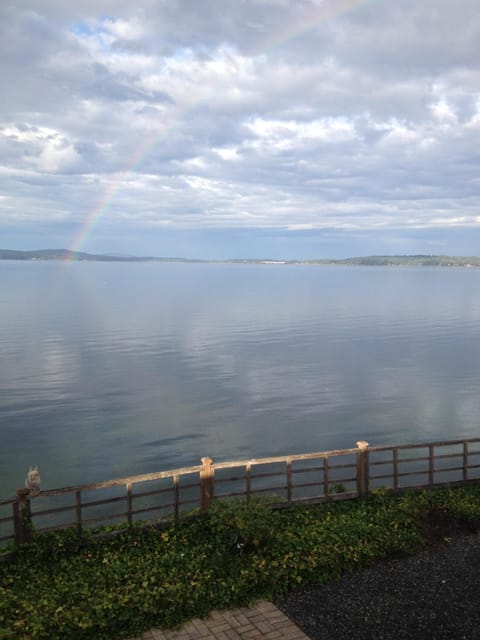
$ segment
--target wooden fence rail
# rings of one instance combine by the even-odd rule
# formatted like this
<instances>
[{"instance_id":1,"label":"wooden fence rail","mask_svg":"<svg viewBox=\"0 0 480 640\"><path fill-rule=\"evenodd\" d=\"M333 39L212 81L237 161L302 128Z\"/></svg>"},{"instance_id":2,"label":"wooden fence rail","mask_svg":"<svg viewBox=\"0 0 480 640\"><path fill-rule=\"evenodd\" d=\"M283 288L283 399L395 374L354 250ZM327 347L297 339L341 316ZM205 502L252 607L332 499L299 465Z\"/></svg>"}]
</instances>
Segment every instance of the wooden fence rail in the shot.
<instances>
[{"instance_id":1,"label":"wooden fence rail","mask_svg":"<svg viewBox=\"0 0 480 640\"><path fill-rule=\"evenodd\" d=\"M395 493L402 490L462 485L480 480L480 438L391 446L370 447L367 442L359 441L355 448L293 455L220 462L215 462L209 457L202 458L201 465L122 478L79 486L40 491L36 497L31 496L28 489L18 489L15 497L0 501L0 545L11 542L21 544L31 539L32 531L41 532L75 526L79 534L84 528L122 522L132 527L136 520L159 521L178 521L183 515L197 508L206 512L213 500L237 497L248 499L256 495L273 496L278 506L362 497L379 486Z\"/></svg>"}]
</instances>

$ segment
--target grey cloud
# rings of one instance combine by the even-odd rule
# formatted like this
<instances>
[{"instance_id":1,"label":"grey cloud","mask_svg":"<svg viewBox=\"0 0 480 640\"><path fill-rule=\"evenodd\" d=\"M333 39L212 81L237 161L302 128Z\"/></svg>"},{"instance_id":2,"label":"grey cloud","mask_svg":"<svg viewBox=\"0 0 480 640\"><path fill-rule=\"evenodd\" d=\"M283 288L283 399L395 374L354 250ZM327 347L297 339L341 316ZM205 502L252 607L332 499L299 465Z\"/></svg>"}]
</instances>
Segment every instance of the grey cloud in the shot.
<instances>
[{"instance_id":1,"label":"grey cloud","mask_svg":"<svg viewBox=\"0 0 480 640\"><path fill-rule=\"evenodd\" d=\"M73 4L55 0L20 1L0 8L0 66L4 87L0 109L0 166L8 203L0 199L0 215L11 220L15 206L39 224L50 218L50 210L78 223L111 192L113 201L103 215L104 223L124 228L336 228L343 229L408 228L473 225L478 224L478 146L480 134L480 77L478 53L480 18L476 1L464 0L454 4L444 0L360 3L355 9L325 19L322 9L337 6L332 2L237 1L187 0L177 2L86 0Z\"/></svg>"}]
</instances>

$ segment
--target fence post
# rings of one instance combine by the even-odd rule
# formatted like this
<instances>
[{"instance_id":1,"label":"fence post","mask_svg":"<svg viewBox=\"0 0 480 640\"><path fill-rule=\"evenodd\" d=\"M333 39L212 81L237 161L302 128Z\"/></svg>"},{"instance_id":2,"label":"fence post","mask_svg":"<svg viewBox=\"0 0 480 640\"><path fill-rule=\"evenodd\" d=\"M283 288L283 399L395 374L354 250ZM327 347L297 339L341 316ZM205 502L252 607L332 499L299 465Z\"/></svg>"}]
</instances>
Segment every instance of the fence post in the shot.
<instances>
[{"instance_id":1,"label":"fence post","mask_svg":"<svg viewBox=\"0 0 480 640\"><path fill-rule=\"evenodd\" d=\"M15 543L20 545L31 540L31 520L29 494L29 489L26 488L16 489L17 502L15 503L16 507L14 511L15 516L14 519L14 527Z\"/></svg>"},{"instance_id":2,"label":"fence post","mask_svg":"<svg viewBox=\"0 0 480 640\"><path fill-rule=\"evenodd\" d=\"M291 458L288 457L286 461L287 484L287 502L290 504L292 500L292 463Z\"/></svg>"},{"instance_id":3,"label":"fence post","mask_svg":"<svg viewBox=\"0 0 480 640\"><path fill-rule=\"evenodd\" d=\"M81 535L82 531L82 508L81 491L79 490L75 492L76 506L76 526L78 535Z\"/></svg>"},{"instance_id":4,"label":"fence post","mask_svg":"<svg viewBox=\"0 0 480 640\"><path fill-rule=\"evenodd\" d=\"M466 482L468 477L468 457L469 453L468 446L468 442L464 440L463 445L463 457L462 474L462 478L464 482Z\"/></svg>"},{"instance_id":5,"label":"fence post","mask_svg":"<svg viewBox=\"0 0 480 640\"><path fill-rule=\"evenodd\" d=\"M251 464L247 462L246 469L246 500L249 501L251 497Z\"/></svg>"},{"instance_id":6,"label":"fence post","mask_svg":"<svg viewBox=\"0 0 480 640\"><path fill-rule=\"evenodd\" d=\"M201 504L201 511L207 511L210 506L214 493L214 471L212 467L213 460L207 456L201 459L203 467L200 473Z\"/></svg>"},{"instance_id":7,"label":"fence post","mask_svg":"<svg viewBox=\"0 0 480 640\"><path fill-rule=\"evenodd\" d=\"M175 474L173 477L173 495L174 503L173 507L174 513L174 520L177 525L179 521L179 505L180 501L179 480L179 475Z\"/></svg>"},{"instance_id":8,"label":"fence post","mask_svg":"<svg viewBox=\"0 0 480 640\"><path fill-rule=\"evenodd\" d=\"M359 450L357 454L357 489L359 497L367 497L369 490L369 454L368 449L369 443L365 441L358 441L356 444Z\"/></svg>"},{"instance_id":9,"label":"fence post","mask_svg":"<svg viewBox=\"0 0 480 640\"><path fill-rule=\"evenodd\" d=\"M127 483L126 486L127 509L127 517L128 527L132 527L133 520L132 515L133 508L132 505L132 483Z\"/></svg>"}]
</instances>

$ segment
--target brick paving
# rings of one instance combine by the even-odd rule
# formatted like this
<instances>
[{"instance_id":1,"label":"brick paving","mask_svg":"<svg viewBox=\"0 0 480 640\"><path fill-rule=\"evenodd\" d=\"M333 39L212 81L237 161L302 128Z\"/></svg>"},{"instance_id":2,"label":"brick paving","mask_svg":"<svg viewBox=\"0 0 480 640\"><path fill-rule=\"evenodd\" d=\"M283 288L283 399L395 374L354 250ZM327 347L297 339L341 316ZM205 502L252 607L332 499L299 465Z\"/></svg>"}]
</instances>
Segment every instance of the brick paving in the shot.
<instances>
[{"instance_id":1,"label":"brick paving","mask_svg":"<svg viewBox=\"0 0 480 640\"><path fill-rule=\"evenodd\" d=\"M168 630L150 629L134 640L199 640L203 639L230 640L255 640L263 638L274 640L309 640L307 636L297 627L276 607L272 603L265 601L259 601L250 608L240 608L223 611L213 611L207 619L195 618L178 629Z\"/></svg>"}]
</instances>

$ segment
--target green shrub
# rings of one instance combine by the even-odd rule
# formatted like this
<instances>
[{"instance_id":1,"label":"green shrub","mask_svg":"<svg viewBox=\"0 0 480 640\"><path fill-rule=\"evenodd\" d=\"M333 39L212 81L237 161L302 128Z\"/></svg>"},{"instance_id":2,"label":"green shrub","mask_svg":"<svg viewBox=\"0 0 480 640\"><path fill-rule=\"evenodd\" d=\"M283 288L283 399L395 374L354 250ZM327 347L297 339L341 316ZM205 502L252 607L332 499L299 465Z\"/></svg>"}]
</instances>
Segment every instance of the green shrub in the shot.
<instances>
[{"instance_id":1,"label":"green shrub","mask_svg":"<svg viewBox=\"0 0 480 640\"><path fill-rule=\"evenodd\" d=\"M259 597L265 597L303 585L321 583L393 553L412 553L426 545L418 521L424 510L443 508L461 520L478 521L480 517L480 485L467 488L392 495L380 490L366 500L338 501L312 506L289 507L273 512L265 500L216 502L207 513L165 530L152 526L115 532L114 536L102 539L91 535L79 536L72 530L37 536L32 543L18 548L0 568L0 640L91 640L116 640L137 635L150 626L170 627L196 616L206 615L213 609L247 604Z\"/></svg>"},{"instance_id":2,"label":"green shrub","mask_svg":"<svg viewBox=\"0 0 480 640\"><path fill-rule=\"evenodd\" d=\"M329 489L329 493L332 494L338 494L347 492L347 488L346 487L343 483L334 483L330 485Z\"/></svg>"},{"instance_id":3,"label":"green shrub","mask_svg":"<svg viewBox=\"0 0 480 640\"><path fill-rule=\"evenodd\" d=\"M248 501L242 500L236 500L214 501L207 515L209 533L215 538L218 544L235 553L240 553L264 550L271 544L276 532L275 527L276 515L269 506L272 500L258 498L254 498Z\"/></svg>"}]
</instances>

